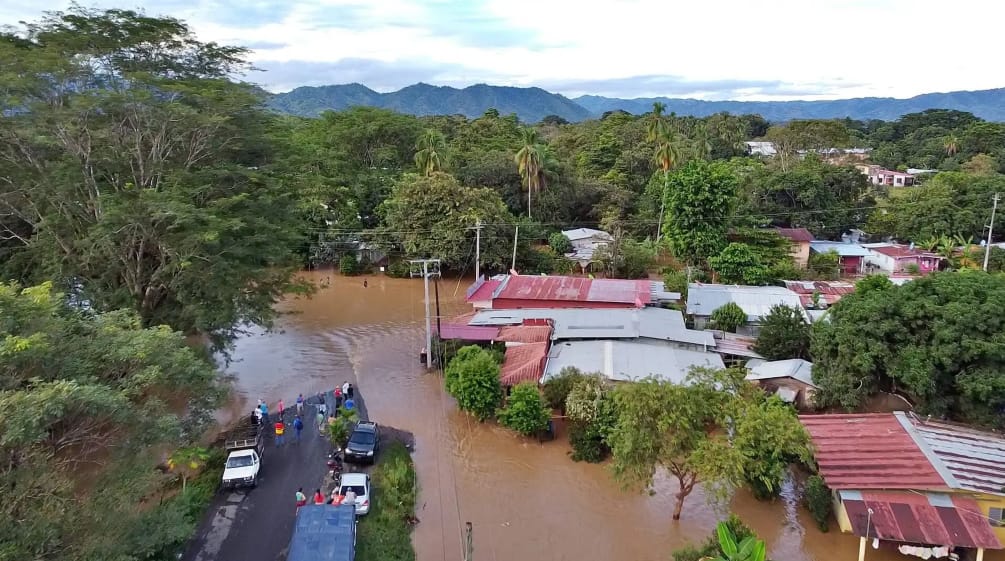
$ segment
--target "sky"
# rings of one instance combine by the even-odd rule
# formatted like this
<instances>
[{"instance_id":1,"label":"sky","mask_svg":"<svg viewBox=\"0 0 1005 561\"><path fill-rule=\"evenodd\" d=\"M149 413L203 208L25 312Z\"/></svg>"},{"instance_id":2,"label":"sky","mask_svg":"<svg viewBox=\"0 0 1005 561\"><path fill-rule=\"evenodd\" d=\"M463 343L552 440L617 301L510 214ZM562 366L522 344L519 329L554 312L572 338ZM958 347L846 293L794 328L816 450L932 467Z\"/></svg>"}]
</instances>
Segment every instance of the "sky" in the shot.
<instances>
[{"instance_id":1,"label":"sky","mask_svg":"<svg viewBox=\"0 0 1005 561\"><path fill-rule=\"evenodd\" d=\"M480 83L524 87L536 86L571 97L587 94L626 98L663 96L721 100L839 99L870 96L909 97L924 93L1005 87L1005 69L1000 62L1003 5L993 0L691 0L120 0L116 2L80 0L83 6L141 8L151 15L166 15L185 20L201 40L246 46L257 71L245 78L277 93L298 87L358 82L383 93L419 82L458 87ZM0 26L36 19L43 10L64 10L70 3L62 0L1 0Z\"/></svg>"}]
</instances>

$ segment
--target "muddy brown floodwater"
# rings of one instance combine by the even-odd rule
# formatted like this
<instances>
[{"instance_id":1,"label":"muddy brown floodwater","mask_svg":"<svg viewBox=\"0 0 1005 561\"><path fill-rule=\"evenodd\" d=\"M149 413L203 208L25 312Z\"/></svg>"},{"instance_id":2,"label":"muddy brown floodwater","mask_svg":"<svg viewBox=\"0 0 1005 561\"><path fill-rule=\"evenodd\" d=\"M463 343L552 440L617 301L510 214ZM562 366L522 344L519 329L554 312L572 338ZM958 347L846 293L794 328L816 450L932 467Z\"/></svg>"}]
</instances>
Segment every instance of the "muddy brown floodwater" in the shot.
<instances>
[{"instance_id":1,"label":"muddy brown floodwater","mask_svg":"<svg viewBox=\"0 0 1005 561\"><path fill-rule=\"evenodd\" d=\"M565 436L543 444L521 439L491 423L481 424L458 412L451 398L444 393L440 375L425 372L416 355L424 344L422 280L368 277L368 287L363 286L364 277L346 278L327 272L305 273L323 287L312 299L291 299L280 306L288 312L273 333L252 333L238 341L228 372L233 375L238 396L232 412L243 412L259 396L273 402L283 397L289 405L300 391L308 395L352 379L364 394L371 419L413 432L416 440L415 461L420 487L417 514L420 520L413 537L419 561L461 561L463 522L473 522L475 557L481 561L539 560L666 561L672 549L691 541L703 541L721 516L707 505L699 489L687 499L681 522L671 521L673 482L659 478L654 496L622 491L604 466L571 462ZM778 561L856 560L858 539L833 530L825 535L817 530L806 512L795 504L791 487L782 500L762 504L741 491L729 506L768 543L770 557ZM463 300L469 280L440 281L441 315L448 318L470 310ZM902 555L870 548L866 558L872 561L904 560Z\"/></svg>"}]
</instances>

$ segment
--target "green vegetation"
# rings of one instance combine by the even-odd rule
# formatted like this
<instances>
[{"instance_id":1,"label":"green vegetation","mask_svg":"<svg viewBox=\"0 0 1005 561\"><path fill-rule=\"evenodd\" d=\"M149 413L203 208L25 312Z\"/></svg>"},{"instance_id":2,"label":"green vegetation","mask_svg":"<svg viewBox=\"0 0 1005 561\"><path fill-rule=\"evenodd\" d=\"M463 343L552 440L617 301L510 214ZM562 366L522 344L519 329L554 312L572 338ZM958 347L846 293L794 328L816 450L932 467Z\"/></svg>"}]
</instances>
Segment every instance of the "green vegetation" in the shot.
<instances>
[{"instance_id":1,"label":"green vegetation","mask_svg":"<svg viewBox=\"0 0 1005 561\"><path fill-rule=\"evenodd\" d=\"M398 441L383 449L381 461L374 470L372 480L374 499L371 513L358 521L356 557L359 561L414 561L415 554L411 541L411 530L413 526L418 487L413 462L406 447Z\"/></svg>"},{"instance_id":2,"label":"green vegetation","mask_svg":"<svg viewBox=\"0 0 1005 561\"><path fill-rule=\"evenodd\" d=\"M571 252L573 248L571 241L561 232L554 232L549 236L548 241L550 247L556 254L563 255Z\"/></svg>"},{"instance_id":3,"label":"green vegetation","mask_svg":"<svg viewBox=\"0 0 1005 561\"><path fill-rule=\"evenodd\" d=\"M665 233L677 258L690 264L704 265L708 258L719 254L726 245L726 234L729 226L728 217L735 205L736 176L726 164L693 161L668 174Z\"/></svg>"},{"instance_id":4,"label":"green vegetation","mask_svg":"<svg viewBox=\"0 0 1005 561\"><path fill-rule=\"evenodd\" d=\"M776 305L771 307L768 314L761 319L761 326L758 337L753 349L767 360L779 360L796 358L809 359L809 351L811 327L804 316L804 311L800 308L782 305Z\"/></svg>"},{"instance_id":5,"label":"green vegetation","mask_svg":"<svg viewBox=\"0 0 1005 561\"><path fill-rule=\"evenodd\" d=\"M525 436L533 436L546 429L550 418L550 413L546 407L536 383L530 382L525 382L515 385L506 399L505 407L496 414L500 424Z\"/></svg>"},{"instance_id":6,"label":"green vegetation","mask_svg":"<svg viewBox=\"0 0 1005 561\"><path fill-rule=\"evenodd\" d=\"M715 328L724 331L735 333L737 329L747 323L747 315L737 303L729 302L711 312L710 319Z\"/></svg>"},{"instance_id":7,"label":"green vegetation","mask_svg":"<svg viewBox=\"0 0 1005 561\"><path fill-rule=\"evenodd\" d=\"M751 529L744 524L736 515L731 515L726 521L720 521L705 543L699 547L689 546L672 552L672 561L765 561L765 549L764 542L758 539ZM743 543L747 548L740 547Z\"/></svg>"},{"instance_id":8,"label":"green vegetation","mask_svg":"<svg viewBox=\"0 0 1005 561\"><path fill-rule=\"evenodd\" d=\"M830 321L816 323L813 328L811 353L815 361L814 378L820 387L817 399L821 405L854 408L877 391L897 391L908 396L920 412L1000 428L1005 426L1001 412L1005 402L1005 383L1000 373L1004 369L1001 336L1001 324L1005 306L1005 276L966 270L956 273L934 273L898 287L883 279L868 278L859 283L859 289L839 301L829 312Z\"/></svg>"},{"instance_id":9,"label":"green vegetation","mask_svg":"<svg viewBox=\"0 0 1005 561\"><path fill-rule=\"evenodd\" d=\"M566 399L566 408L570 422L570 443L573 449L571 458L575 461L585 461L593 463L602 461L610 455L608 437L616 425L618 417L614 401L611 394L612 389L609 383L599 374L580 375L575 381Z\"/></svg>"},{"instance_id":10,"label":"green vegetation","mask_svg":"<svg viewBox=\"0 0 1005 561\"><path fill-rule=\"evenodd\" d=\"M614 475L625 485L651 487L657 468L665 469L679 484L672 519L680 518L686 498L699 482L710 497L725 498L733 488L748 482L759 496L770 496L778 493L786 465L793 460L809 461L808 437L793 410L776 398L770 399L743 379L744 371L693 369L685 384L679 385L651 378L617 387L612 393L618 420L606 438L612 451Z\"/></svg>"},{"instance_id":11,"label":"green vegetation","mask_svg":"<svg viewBox=\"0 0 1005 561\"><path fill-rule=\"evenodd\" d=\"M5 413L0 420L0 516L20 523L0 525L3 557L17 558L153 558L172 553L190 534L207 499L200 471L219 484L218 460L191 445L206 427L223 393L212 364L187 346L182 335L165 327L143 328L140 316L131 310L92 313L74 308L47 284L25 288L11 284L0 284L0 407ZM175 471L158 472L158 464L167 463L169 451L175 450ZM179 417L163 397L179 400L187 414ZM88 475L86 482L79 477L84 469Z\"/></svg>"},{"instance_id":12,"label":"green vegetation","mask_svg":"<svg viewBox=\"0 0 1005 561\"><path fill-rule=\"evenodd\" d=\"M566 401L575 384L584 377L584 374L574 367L566 367L561 370L558 375L548 380L543 386L543 393L546 404L552 409L559 410L563 415L566 411Z\"/></svg>"},{"instance_id":13,"label":"green vegetation","mask_svg":"<svg viewBox=\"0 0 1005 561\"><path fill-rule=\"evenodd\" d=\"M825 484L823 478L818 475L812 475L807 480L803 492L803 503L812 516L820 531L825 532L829 531L829 524L833 514L833 507L834 499L829 488Z\"/></svg>"},{"instance_id":14,"label":"green vegetation","mask_svg":"<svg viewBox=\"0 0 1005 561\"><path fill-rule=\"evenodd\" d=\"M491 352L474 345L460 348L445 369L445 382L447 391L456 399L460 409L471 413L481 421L488 419L494 414L502 398L502 390L499 377L499 363Z\"/></svg>"}]
</instances>

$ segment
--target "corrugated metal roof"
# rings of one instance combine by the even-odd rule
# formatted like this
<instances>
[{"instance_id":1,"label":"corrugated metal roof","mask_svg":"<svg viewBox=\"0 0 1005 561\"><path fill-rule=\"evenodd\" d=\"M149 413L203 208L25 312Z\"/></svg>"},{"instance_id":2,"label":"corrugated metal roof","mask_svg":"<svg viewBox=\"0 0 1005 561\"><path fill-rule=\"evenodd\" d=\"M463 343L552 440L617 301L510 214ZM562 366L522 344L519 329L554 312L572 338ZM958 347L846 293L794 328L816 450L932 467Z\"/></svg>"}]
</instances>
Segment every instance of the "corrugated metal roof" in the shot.
<instances>
[{"instance_id":1,"label":"corrugated metal roof","mask_svg":"<svg viewBox=\"0 0 1005 561\"><path fill-rule=\"evenodd\" d=\"M573 241L594 237L603 241L613 241L613 236L610 234L604 231L588 228L577 228L579 229L565 230L561 233L570 240Z\"/></svg>"},{"instance_id":2,"label":"corrugated metal roof","mask_svg":"<svg viewBox=\"0 0 1005 561\"><path fill-rule=\"evenodd\" d=\"M545 370L544 380L557 376L564 367L574 367L584 372L598 372L610 379L618 381L630 381L652 376L676 383L682 383L691 367L698 366L722 369L724 365L720 356L714 353L679 349L662 343L618 340L594 340L590 341L569 341L557 343L551 349Z\"/></svg>"},{"instance_id":3,"label":"corrugated metal roof","mask_svg":"<svg viewBox=\"0 0 1005 561\"><path fill-rule=\"evenodd\" d=\"M537 383L541 381L545 362L548 355L548 343L532 343L506 347L505 356L500 372L500 380L503 385L512 386L524 382L532 382Z\"/></svg>"},{"instance_id":4,"label":"corrugated metal roof","mask_svg":"<svg viewBox=\"0 0 1005 561\"><path fill-rule=\"evenodd\" d=\"M768 361L758 360L758 362L750 361L747 366L749 373L746 377L747 380L765 380L781 378L791 378L815 387L811 375L813 363L800 359L787 359L789 360Z\"/></svg>"},{"instance_id":5,"label":"corrugated metal roof","mask_svg":"<svg viewBox=\"0 0 1005 561\"><path fill-rule=\"evenodd\" d=\"M939 254L921 250L907 245L883 242L877 243L863 244L863 247L871 251L896 259L924 257L943 259Z\"/></svg>"},{"instance_id":6,"label":"corrugated metal roof","mask_svg":"<svg viewBox=\"0 0 1005 561\"><path fill-rule=\"evenodd\" d=\"M748 321L758 321L769 313L771 307L780 304L802 309L800 298L797 294L786 288L771 286L750 286L692 283L688 287L687 313L699 316L709 316L718 308L730 302L736 303L748 315Z\"/></svg>"},{"instance_id":7,"label":"corrugated metal roof","mask_svg":"<svg viewBox=\"0 0 1005 561\"><path fill-rule=\"evenodd\" d=\"M832 489L944 489L949 487L908 432L893 414L872 414L802 415L800 420L810 434L815 450L815 456L820 474Z\"/></svg>"},{"instance_id":8,"label":"corrugated metal roof","mask_svg":"<svg viewBox=\"0 0 1005 561\"><path fill-rule=\"evenodd\" d=\"M483 310L478 312L469 323L473 325L518 325L529 319L551 319L554 324L553 338L557 340L573 339L626 338L646 338L700 345L711 349L717 344L711 332L687 329L681 312L657 307L647 307L640 309L539 309Z\"/></svg>"},{"instance_id":9,"label":"corrugated metal roof","mask_svg":"<svg viewBox=\"0 0 1005 561\"><path fill-rule=\"evenodd\" d=\"M858 494L840 492L854 535L898 542L928 544L926 545L994 549L1001 549L1002 545L995 535L987 519L983 516L977 503L972 499L962 497L921 493L885 492L868 491Z\"/></svg>"},{"instance_id":10,"label":"corrugated metal roof","mask_svg":"<svg viewBox=\"0 0 1005 561\"><path fill-rule=\"evenodd\" d=\"M787 288L798 294L804 307L813 305L813 296L815 292L820 294L819 299L821 303L829 306L835 304L842 296L852 293L855 289L855 285L852 283L837 281L818 281L786 280L784 283Z\"/></svg>"},{"instance_id":11,"label":"corrugated metal roof","mask_svg":"<svg viewBox=\"0 0 1005 561\"><path fill-rule=\"evenodd\" d=\"M1002 435L942 422L925 421L913 415L901 413L898 418L910 421L914 436L920 441L921 449L933 463L941 463L948 473L947 481L951 487L996 495L1005 496L1005 439Z\"/></svg>"},{"instance_id":12,"label":"corrugated metal roof","mask_svg":"<svg viewBox=\"0 0 1005 561\"><path fill-rule=\"evenodd\" d=\"M287 561L311 561L319 559L334 561L352 561L355 557L355 505L310 505L301 507L298 511L287 557Z\"/></svg>"},{"instance_id":13,"label":"corrugated metal roof","mask_svg":"<svg viewBox=\"0 0 1005 561\"><path fill-rule=\"evenodd\" d=\"M562 276L533 276L511 275L502 280L501 286L495 291L492 298L524 300L567 301L636 304L649 304L652 299L651 281L643 280L596 279Z\"/></svg>"},{"instance_id":14,"label":"corrugated metal roof","mask_svg":"<svg viewBox=\"0 0 1005 561\"><path fill-rule=\"evenodd\" d=\"M715 339L715 352L721 354L759 359L763 358L751 348L757 340L753 338L740 337L734 335ZM714 336L720 332L710 331L704 331Z\"/></svg>"},{"instance_id":15,"label":"corrugated metal roof","mask_svg":"<svg viewBox=\"0 0 1005 561\"><path fill-rule=\"evenodd\" d=\"M491 300L493 294L499 287L502 281L493 279L488 279L490 280L481 281L481 284L476 288L466 297L466 301L470 302L485 301Z\"/></svg>"},{"instance_id":16,"label":"corrugated metal roof","mask_svg":"<svg viewBox=\"0 0 1005 561\"><path fill-rule=\"evenodd\" d=\"M521 325L519 326L504 326L498 329L499 333L496 341L518 343L537 343L550 341L552 330L551 326L529 326Z\"/></svg>"},{"instance_id":17,"label":"corrugated metal roof","mask_svg":"<svg viewBox=\"0 0 1005 561\"><path fill-rule=\"evenodd\" d=\"M869 250L858 244L846 242L824 241L811 241L810 246L811 250L818 253L826 253L830 251L835 251L840 257L864 257L870 255Z\"/></svg>"},{"instance_id":18,"label":"corrugated metal roof","mask_svg":"<svg viewBox=\"0 0 1005 561\"><path fill-rule=\"evenodd\" d=\"M795 242L809 242L814 240L813 234L805 228L774 228L775 231L781 236Z\"/></svg>"},{"instance_id":19,"label":"corrugated metal roof","mask_svg":"<svg viewBox=\"0 0 1005 561\"><path fill-rule=\"evenodd\" d=\"M439 327L440 338L448 340L483 341L492 341L497 339L500 333L500 328L492 326L476 326L452 323L441 323ZM434 325L432 330L436 331L437 327Z\"/></svg>"}]
</instances>

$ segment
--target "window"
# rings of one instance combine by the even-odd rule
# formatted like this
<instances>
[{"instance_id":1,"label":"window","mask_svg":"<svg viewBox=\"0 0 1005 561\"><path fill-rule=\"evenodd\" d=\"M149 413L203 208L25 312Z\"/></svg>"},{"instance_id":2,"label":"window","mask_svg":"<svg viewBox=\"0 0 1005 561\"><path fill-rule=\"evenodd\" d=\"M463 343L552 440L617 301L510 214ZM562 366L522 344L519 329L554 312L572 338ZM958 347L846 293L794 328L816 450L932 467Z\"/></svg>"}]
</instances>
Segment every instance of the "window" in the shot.
<instances>
[{"instance_id":1,"label":"window","mask_svg":"<svg viewBox=\"0 0 1005 561\"><path fill-rule=\"evenodd\" d=\"M1005 509L1001 508L989 508L989 520L991 525L997 527L1005 527Z\"/></svg>"}]
</instances>

